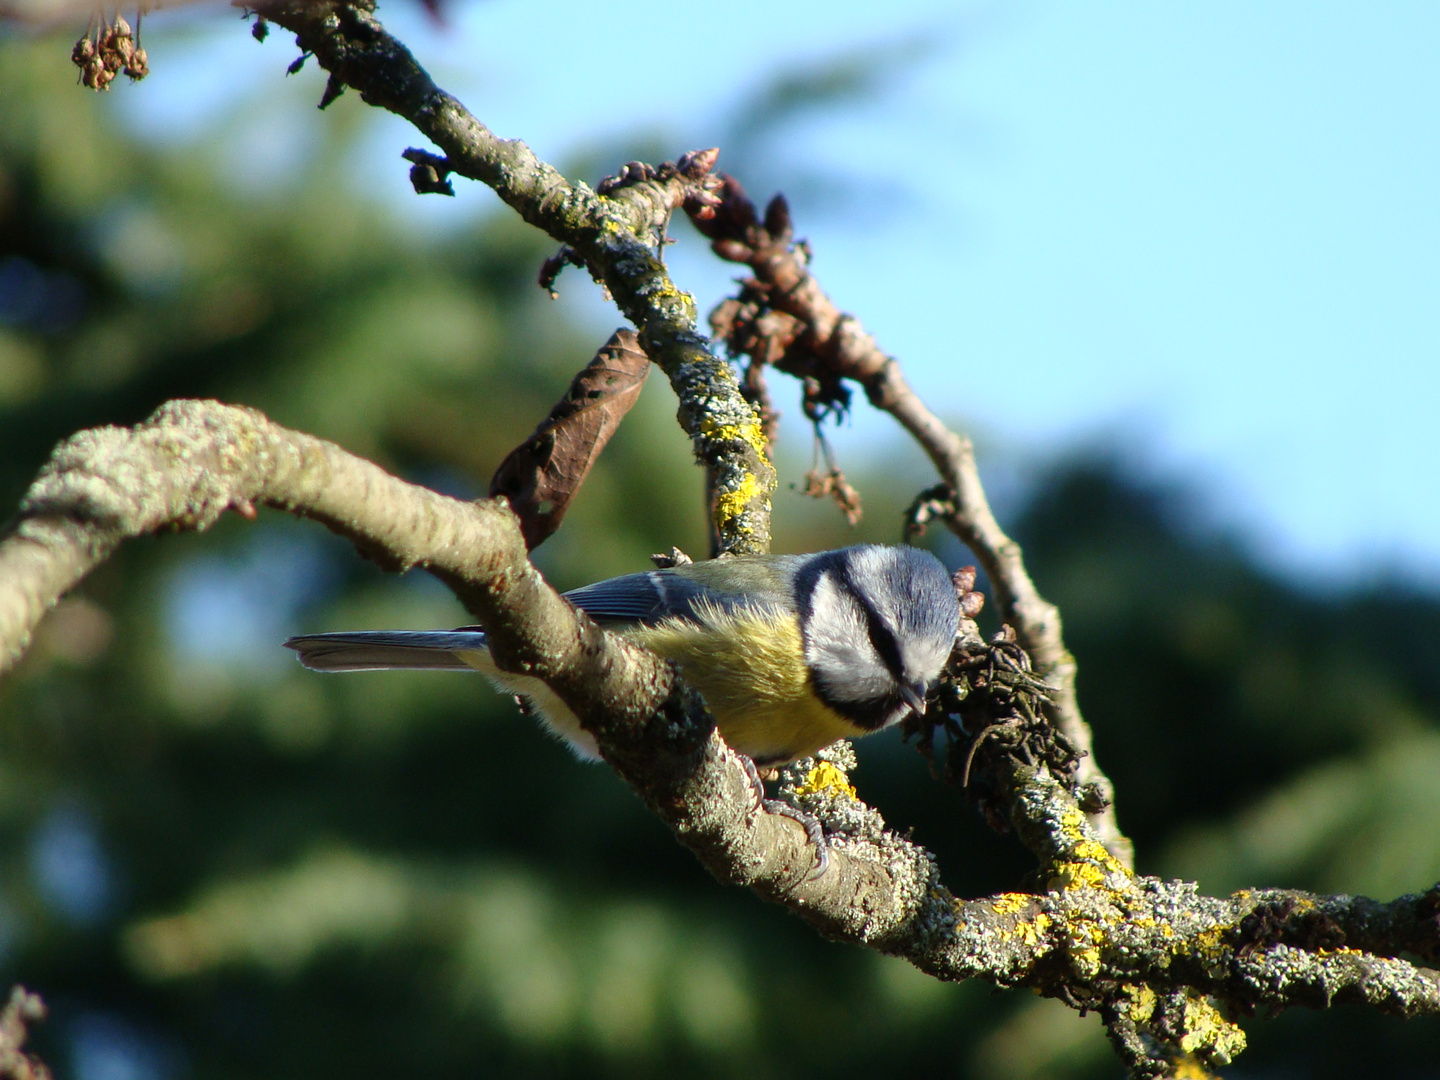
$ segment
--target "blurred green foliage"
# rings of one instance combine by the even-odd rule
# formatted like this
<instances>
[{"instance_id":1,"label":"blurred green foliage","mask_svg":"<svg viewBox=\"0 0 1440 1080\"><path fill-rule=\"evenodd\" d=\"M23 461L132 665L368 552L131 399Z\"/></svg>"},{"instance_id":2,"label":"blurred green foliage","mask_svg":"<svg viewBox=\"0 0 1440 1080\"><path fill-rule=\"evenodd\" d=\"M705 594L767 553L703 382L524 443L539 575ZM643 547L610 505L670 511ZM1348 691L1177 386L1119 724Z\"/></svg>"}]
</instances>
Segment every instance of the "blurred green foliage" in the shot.
<instances>
[{"instance_id":1,"label":"blurred green foliage","mask_svg":"<svg viewBox=\"0 0 1440 1080\"><path fill-rule=\"evenodd\" d=\"M1114 1076L1118 1071L1095 1022L1048 1002L935 983L897 962L822 942L796 919L713 882L604 768L577 764L476 679L442 674L312 675L278 648L285 635L315 629L458 625L466 615L426 578L383 576L314 525L266 513L259 522L131 544L48 617L26 662L0 689L0 976L41 990L55 1010L37 1045L65 1077L579 1076ZM227 181L219 146L154 147L126 136L103 100L76 88L56 44L0 40L0 498L13 506L55 442L85 425L137 422L168 397L205 396L246 403L452 494L481 493L492 468L538 421L608 333L561 318L533 281L550 244L504 214L419 237L348 189L343 171L366 111L348 96L327 111L323 141L285 183L260 192ZM1044 592L1061 605L1081 668L1080 693L1144 870L1198 879L1209 890L1278 884L1389 896L1440 878L1440 602L1393 584L1314 597L1264 575L1240 544L1195 520L1195 493L1133 481L1115 459L1094 454L1038 474L1014 524ZM621 429L561 530L536 556L562 588L641 566L651 550L704 550L701 483L658 377ZM970 896L1020 885L1031 866L1015 842L992 833L894 737L862 745L861 792L938 853L954 888ZM1438 1027L1347 1011L1252 1023L1244 1076L1437 1076ZM899 508L929 479L913 451L885 450L847 466L869 501L863 529L781 491L776 546L801 551L897 535ZM964 554L932 536L952 565Z\"/></svg>"}]
</instances>

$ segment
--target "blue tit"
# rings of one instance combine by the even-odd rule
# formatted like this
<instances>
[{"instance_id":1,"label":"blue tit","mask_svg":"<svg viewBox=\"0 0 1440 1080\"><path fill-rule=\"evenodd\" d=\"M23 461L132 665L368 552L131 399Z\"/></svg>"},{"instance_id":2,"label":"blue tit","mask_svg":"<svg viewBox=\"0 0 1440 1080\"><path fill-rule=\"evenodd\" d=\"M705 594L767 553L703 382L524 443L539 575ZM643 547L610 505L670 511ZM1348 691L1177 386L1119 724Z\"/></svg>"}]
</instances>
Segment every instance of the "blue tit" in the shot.
<instances>
[{"instance_id":1,"label":"blue tit","mask_svg":"<svg viewBox=\"0 0 1440 1080\"><path fill-rule=\"evenodd\" d=\"M702 695L726 743L763 767L803 758L842 738L863 736L895 724L913 711L923 715L927 694L951 655L961 616L956 590L946 570L932 554L913 548L864 545L814 554L740 556L635 573L599 582L564 594L581 611L677 665L684 680ZM504 692L526 697L551 730L584 758L599 757L595 741L561 699L539 680L501 671L491 662L483 629L469 627L447 632L376 631L298 636L285 641L306 667L321 671L393 669L475 669L484 673Z\"/></svg>"}]
</instances>

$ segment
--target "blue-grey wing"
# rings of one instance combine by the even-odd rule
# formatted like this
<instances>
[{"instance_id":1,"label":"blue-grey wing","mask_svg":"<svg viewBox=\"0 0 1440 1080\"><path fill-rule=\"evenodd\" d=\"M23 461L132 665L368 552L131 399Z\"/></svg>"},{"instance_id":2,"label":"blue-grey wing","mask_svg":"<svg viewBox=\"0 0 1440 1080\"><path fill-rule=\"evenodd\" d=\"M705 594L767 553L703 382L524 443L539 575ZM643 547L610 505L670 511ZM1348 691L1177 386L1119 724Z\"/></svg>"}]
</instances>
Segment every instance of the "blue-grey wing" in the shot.
<instances>
[{"instance_id":1,"label":"blue-grey wing","mask_svg":"<svg viewBox=\"0 0 1440 1080\"><path fill-rule=\"evenodd\" d=\"M601 624L654 624L668 618L695 618L699 607L730 609L739 607L787 612L795 611L795 579L802 567L819 556L764 555L714 560L616 577L565 593L566 598ZM295 636L283 643L297 652L301 663L310 669L332 671L378 670L399 668L464 670L472 667L458 655L486 649L486 637L480 626L465 626L452 631L364 631Z\"/></svg>"},{"instance_id":2,"label":"blue-grey wing","mask_svg":"<svg viewBox=\"0 0 1440 1080\"><path fill-rule=\"evenodd\" d=\"M653 624L668 618L695 618L697 605L724 609L737 607L794 610L792 587L797 565L806 557L781 555L722 559L620 576L565 593L566 598L599 622Z\"/></svg>"},{"instance_id":3,"label":"blue-grey wing","mask_svg":"<svg viewBox=\"0 0 1440 1080\"><path fill-rule=\"evenodd\" d=\"M696 604L710 592L703 584L657 571L630 574L606 580L565 593L565 598L600 623L637 624L654 624L668 617L685 617L692 614Z\"/></svg>"}]
</instances>

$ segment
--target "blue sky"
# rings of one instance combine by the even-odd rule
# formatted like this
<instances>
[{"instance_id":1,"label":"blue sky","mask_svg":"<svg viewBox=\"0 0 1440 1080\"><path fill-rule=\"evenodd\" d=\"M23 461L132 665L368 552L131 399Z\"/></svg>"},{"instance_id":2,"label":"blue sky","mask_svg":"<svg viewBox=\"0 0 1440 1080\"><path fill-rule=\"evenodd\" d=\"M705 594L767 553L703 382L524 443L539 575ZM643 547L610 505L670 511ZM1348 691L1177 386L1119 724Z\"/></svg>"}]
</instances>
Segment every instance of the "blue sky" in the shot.
<instances>
[{"instance_id":1,"label":"blue sky","mask_svg":"<svg viewBox=\"0 0 1440 1080\"><path fill-rule=\"evenodd\" d=\"M853 108L786 126L742 177L758 195L789 178L799 230L815 245L817 274L838 302L859 315L932 403L981 433L994 454L1035 457L1099 438L1117 438L1138 468L1199 479L1218 518L1238 528L1273 565L1311 581L1363 579L1388 571L1440 587L1440 131L1440 5L1416 3L1020 3L979 5L735 0L691 19L674 3L599 5L574 0L457 2L443 30L404 5L380 13L438 79L501 135L522 137L553 162L639 135L658 135L670 155L725 142L738 110L774 74L916 38L932 46ZM149 20L153 78L113 93L113 106L155 138L178 139L243 101L260 120L243 135L236 172L257 179L303 149L321 79L314 70L281 84L294 50L281 32L258 48L232 15L188 15L189 33L164 35L162 15ZM474 184L455 201L413 197L397 152L418 140L399 120L377 122L354 177L427 229L494 205ZM676 278L708 311L735 272L690 246L672 257ZM615 322L576 275L562 280L568 299L604 327ZM887 430L864 416L836 441L844 459ZM828 170L850 182L850 202L824 198L801 174Z\"/></svg>"}]
</instances>

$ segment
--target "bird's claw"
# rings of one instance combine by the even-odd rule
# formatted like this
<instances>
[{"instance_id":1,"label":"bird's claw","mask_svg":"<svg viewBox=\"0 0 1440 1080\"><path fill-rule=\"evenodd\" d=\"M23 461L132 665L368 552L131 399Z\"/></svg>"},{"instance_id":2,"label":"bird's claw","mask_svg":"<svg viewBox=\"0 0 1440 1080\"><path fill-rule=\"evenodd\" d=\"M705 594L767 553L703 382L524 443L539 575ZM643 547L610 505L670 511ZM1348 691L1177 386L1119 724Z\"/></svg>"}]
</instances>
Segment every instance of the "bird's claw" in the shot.
<instances>
[{"instance_id":1,"label":"bird's claw","mask_svg":"<svg viewBox=\"0 0 1440 1080\"><path fill-rule=\"evenodd\" d=\"M825 837L823 827L819 820L812 815L785 802L768 798L760 774L753 760L744 755L739 755L756 799L755 809L786 817L801 825L816 853L816 866L807 876L806 880L815 880L824 874L829 864L829 844Z\"/></svg>"},{"instance_id":2,"label":"bird's claw","mask_svg":"<svg viewBox=\"0 0 1440 1080\"><path fill-rule=\"evenodd\" d=\"M825 873L829 864L829 844L825 836L822 823L812 815L783 801L766 799L762 802L765 810L794 820L804 828L808 839L815 849L816 865L806 877L806 881L818 879Z\"/></svg>"}]
</instances>

